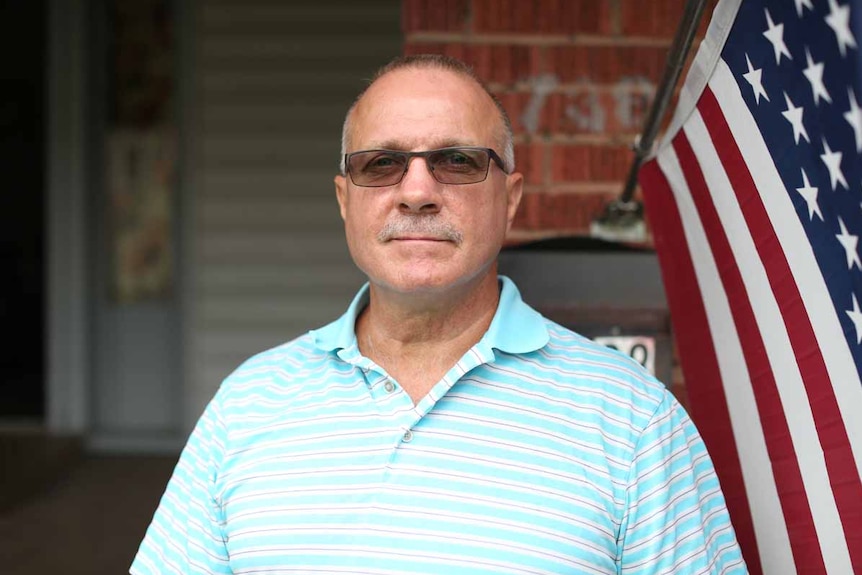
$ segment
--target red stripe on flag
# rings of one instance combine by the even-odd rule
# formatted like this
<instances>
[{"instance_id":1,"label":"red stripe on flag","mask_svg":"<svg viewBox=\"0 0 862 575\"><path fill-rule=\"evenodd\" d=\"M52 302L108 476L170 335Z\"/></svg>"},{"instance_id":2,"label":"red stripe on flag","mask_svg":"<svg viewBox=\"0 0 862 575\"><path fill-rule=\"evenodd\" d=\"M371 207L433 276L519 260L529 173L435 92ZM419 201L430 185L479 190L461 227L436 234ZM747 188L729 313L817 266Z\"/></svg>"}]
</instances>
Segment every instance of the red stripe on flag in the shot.
<instances>
[{"instance_id":1,"label":"red stripe on flag","mask_svg":"<svg viewBox=\"0 0 862 575\"><path fill-rule=\"evenodd\" d=\"M787 330L811 408L831 485L843 527L854 572L862 573L862 533L858 530L862 517L862 486L846 430L823 357L800 293L790 268L750 173L714 95L707 86L697 104L728 175L759 255L763 263Z\"/></svg>"},{"instance_id":2,"label":"red stripe on flag","mask_svg":"<svg viewBox=\"0 0 862 575\"><path fill-rule=\"evenodd\" d=\"M696 157L684 132L679 132L672 141L709 243L727 296L749 374L785 520L795 564L800 572L826 574L825 567L807 496L777 386L746 288L733 253Z\"/></svg>"},{"instance_id":3,"label":"red stripe on flag","mask_svg":"<svg viewBox=\"0 0 862 575\"><path fill-rule=\"evenodd\" d=\"M676 337L676 341L691 403L690 410L707 447L721 485L739 544L750 573L759 575L763 572L735 439L731 431L731 421L709 324L678 208L667 180L655 160L643 165L639 175L647 207L645 211L650 221Z\"/></svg>"}]
</instances>

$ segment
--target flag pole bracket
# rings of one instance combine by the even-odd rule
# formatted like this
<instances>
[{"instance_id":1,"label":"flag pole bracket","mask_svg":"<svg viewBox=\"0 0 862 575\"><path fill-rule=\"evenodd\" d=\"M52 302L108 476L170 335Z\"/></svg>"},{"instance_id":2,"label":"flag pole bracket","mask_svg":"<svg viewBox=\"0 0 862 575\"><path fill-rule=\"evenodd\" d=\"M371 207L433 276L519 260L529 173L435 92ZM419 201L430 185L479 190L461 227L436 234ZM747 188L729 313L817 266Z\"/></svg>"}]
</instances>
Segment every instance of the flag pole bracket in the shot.
<instances>
[{"instance_id":1,"label":"flag pole bracket","mask_svg":"<svg viewBox=\"0 0 862 575\"><path fill-rule=\"evenodd\" d=\"M640 243L646 242L646 229L642 202L634 199L639 169L652 150L662 122L694 40L707 0L688 0L685 6L682 18L669 51L664 72L641 133L633 140L631 148L635 154L621 196L607 205L600 216L591 223L590 232L591 236L613 241Z\"/></svg>"}]
</instances>

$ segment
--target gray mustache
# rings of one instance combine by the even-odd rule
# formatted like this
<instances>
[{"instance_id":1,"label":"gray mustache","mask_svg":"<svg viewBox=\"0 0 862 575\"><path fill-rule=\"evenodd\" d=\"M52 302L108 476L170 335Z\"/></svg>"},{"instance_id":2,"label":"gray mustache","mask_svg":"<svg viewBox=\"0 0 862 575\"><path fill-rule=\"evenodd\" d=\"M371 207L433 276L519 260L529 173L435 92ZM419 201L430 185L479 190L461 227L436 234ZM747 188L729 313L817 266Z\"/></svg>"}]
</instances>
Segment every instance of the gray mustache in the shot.
<instances>
[{"instance_id":1,"label":"gray mustache","mask_svg":"<svg viewBox=\"0 0 862 575\"><path fill-rule=\"evenodd\" d=\"M439 216L429 215L422 216L406 216L387 222L376 237L381 243L403 235L418 235L429 236L437 239L451 241L457 245L461 243L463 239L462 233L449 223L439 219Z\"/></svg>"}]
</instances>

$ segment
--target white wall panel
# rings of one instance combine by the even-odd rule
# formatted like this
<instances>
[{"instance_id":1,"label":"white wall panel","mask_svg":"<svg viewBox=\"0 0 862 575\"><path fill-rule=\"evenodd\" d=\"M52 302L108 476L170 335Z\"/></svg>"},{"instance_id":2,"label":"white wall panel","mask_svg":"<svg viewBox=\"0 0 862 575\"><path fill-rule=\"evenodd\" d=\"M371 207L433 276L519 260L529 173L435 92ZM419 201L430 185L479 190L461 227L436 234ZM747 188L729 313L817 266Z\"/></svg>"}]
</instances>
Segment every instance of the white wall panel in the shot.
<instances>
[{"instance_id":1,"label":"white wall panel","mask_svg":"<svg viewBox=\"0 0 862 575\"><path fill-rule=\"evenodd\" d=\"M331 321L341 314L364 278L352 264L345 245L332 182L339 162L341 124L347 108L373 70L401 52L400 3L396 0L363 1L329 0L286 2L275 0L210 0L197 3L193 14L194 41L193 93L186 105L193 106L187 181L194 195L189 211L191 238L186 317L186 420L190 426L222 380L244 358Z\"/></svg>"}]
</instances>

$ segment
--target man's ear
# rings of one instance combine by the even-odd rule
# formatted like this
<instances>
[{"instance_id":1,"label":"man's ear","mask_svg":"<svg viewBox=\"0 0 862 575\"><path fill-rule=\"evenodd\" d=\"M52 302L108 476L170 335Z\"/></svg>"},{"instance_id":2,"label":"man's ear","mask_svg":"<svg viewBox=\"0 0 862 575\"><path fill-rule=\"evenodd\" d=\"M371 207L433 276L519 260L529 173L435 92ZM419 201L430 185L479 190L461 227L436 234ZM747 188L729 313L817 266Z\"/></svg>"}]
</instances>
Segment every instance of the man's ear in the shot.
<instances>
[{"instance_id":1,"label":"man's ear","mask_svg":"<svg viewBox=\"0 0 862 575\"><path fill-rule=\"evenodd\" d=\"M334 179L336 195L339 206L342 219L346 219L347 186L346 176L341 175L336 175Z\"/></svg>"},{"instance_id":2,"label":"man's ear","mask_svg":"<svg viewBox=\"0 0 862 575\"><path fill-rule=\"evenodd\" d=\"M513 172L507 176L506 182L507 200L507 226L506 231L509 232L511 228L521 200L523 191L523 175L518 172Z\"/></svg>"}]
</instances>

